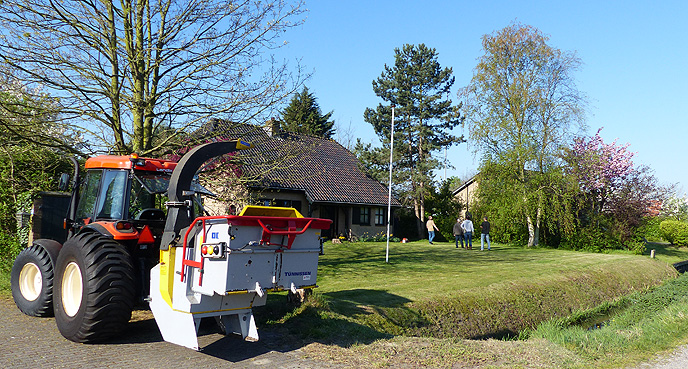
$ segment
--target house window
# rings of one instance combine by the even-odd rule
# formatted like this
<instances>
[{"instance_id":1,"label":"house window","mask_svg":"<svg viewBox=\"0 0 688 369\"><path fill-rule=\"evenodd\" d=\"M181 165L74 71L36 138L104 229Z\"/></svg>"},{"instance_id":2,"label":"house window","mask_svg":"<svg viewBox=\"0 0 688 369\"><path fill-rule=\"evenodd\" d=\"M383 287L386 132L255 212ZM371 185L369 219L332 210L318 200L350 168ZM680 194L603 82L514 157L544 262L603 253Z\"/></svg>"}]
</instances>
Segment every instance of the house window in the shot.
<instances>
[{"instance_id":1,"label":"house window","mask_svg":"<svg viewBox=\"0 0 688 369\"><path fill-rule=\"evenodd\" d=\"M370 208L364 207L353 207L352 210L352 223L362 225L370 225L370 219L371 213Z\"/></svg>"},{"instance_id":2,"label":"house window","mask_svg":"<svg viewBox=\"0 0 688 369\"><path fill-rule=\"evenodd\" d=\"M302 211L301 206L301 201L297 200L293 200L271 199L262 199L258 202L264 206L290 207L295 209L300 212Z\"/></svg>"},{"instance_id":3,"label":"house window","mask_svg":"<svg viewBox=\"0 0 688 369\"><path fill-rule=\"evenodd\" d=\"M379 226L381 225L385 225L386 216L385 215L385 209L383 208L376 208L375 211L375 225Z\"/></svg>"},{"instance_id":4,"label":"house window","mask_svg":"<svg viewBox=\"0 0 688 369\"><path fill-rule=\"evenodd\" d=\"M278 199L274 200L272 205L274 206L283 207L289 207L294 208L300 212L301 212L301 201L295 200L283 200Z\"/></svg>"}]
</instances>

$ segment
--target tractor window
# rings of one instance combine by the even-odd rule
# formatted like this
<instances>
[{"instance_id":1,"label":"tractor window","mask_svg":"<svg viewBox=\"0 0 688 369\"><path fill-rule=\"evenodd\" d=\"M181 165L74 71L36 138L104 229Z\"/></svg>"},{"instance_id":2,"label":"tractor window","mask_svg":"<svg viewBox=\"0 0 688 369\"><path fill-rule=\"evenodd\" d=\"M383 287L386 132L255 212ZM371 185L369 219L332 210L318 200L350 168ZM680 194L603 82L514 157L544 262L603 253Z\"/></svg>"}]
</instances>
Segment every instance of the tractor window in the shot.
<instances>
[{"instance_id":1,"label":"tractor window","mask_svg":"<svg viewBox=\"0 0 688 369\"><path fill-rule=\"evenodd\" d=\"M139 187L143 186L149 193L154 194L161 194L167 192L170 180L170 175L168 174L157 173L143 172L137 172L135 176L139 183L137 184Z\"/></svg>"},{"instance_id":2,"label":"tractor window","mask_svg":"<svg viewBox=\"0 0 688 369\"><path fill-rule=\"evenodd\" d=\"M118 219L122 219L124 211L124 205L125 201L128 172L121 170L106 170L104 172L98 204L96 208L97 218Z\"/></svg>"},{"instance_id":3,"label":"tractor window","mask_svg":"<svg viewBox=\"0 0 688 369\"><path fill-rule=\"evenodd\" d=\"M80 186L80 196L78 206L76 212L75 220L81 223L89 223L85 220L93 217L99 185L102 174L101 169L96 171L91 171L87 172L85 177Z\"/></svg>"},{"instance_id":4,"label":"tractor window","mask_svg":"<svg viewBox=\"0 0 688 369\"><path fill-rule=\"evenodd\" d=\"M165 196L156 192L150 192L148 186L144 186L143 181L132 181L129 209L129 218L142 219L142 215L144 215L152 209L162 209ZM160 215L159 211L154 213ZM164 218L164 213L162 213L162 214Z\"/></svg>"}]
</instances>

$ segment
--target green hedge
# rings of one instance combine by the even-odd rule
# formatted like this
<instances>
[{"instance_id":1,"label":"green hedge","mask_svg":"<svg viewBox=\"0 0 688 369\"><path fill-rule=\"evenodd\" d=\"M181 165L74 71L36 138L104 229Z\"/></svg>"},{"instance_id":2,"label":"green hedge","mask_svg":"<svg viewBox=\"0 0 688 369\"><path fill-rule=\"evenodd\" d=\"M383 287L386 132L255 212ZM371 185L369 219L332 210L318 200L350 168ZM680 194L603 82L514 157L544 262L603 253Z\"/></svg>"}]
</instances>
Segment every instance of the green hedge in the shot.
<instances>
[{"instance_id":1,"label":"green hedge","mask_svg":"<svg viewBox=\"0 0 688 369\"><path fill-rule=\"evenodd\" d=\"M688 246L688 222L685 222L673 220L665 220L660 223L660 228L662 235L664 239L672 244L682 246Z\"/></svg>"}]
</instances>

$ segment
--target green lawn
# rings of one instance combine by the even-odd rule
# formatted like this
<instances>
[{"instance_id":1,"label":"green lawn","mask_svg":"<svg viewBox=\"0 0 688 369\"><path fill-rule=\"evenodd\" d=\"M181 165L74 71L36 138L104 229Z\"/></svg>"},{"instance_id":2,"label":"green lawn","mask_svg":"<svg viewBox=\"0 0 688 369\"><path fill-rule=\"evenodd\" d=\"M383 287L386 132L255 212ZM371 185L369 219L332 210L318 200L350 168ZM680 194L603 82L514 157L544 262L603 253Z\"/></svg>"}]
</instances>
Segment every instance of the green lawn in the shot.
<instances>
[{"instance_id":1,"label":"green lawn","mask_svg":"<svg viewBox=\"0 0 688 369\"><path fill-rule=\"evenodd\" d=\"M570 333L553 330L538 334L546 338L519 340L470 340L440 332L443 327L472 314L498 320L504 312L490 306L466 309L461 304L486 302L490 305L509 299L501 308L532 309L522 315L511 312L515 319L526 319L540 310L556 309L570 303L574 312L593 309L602 301L630 301L621 297L632 292L642 295L677 275L670 264L688 259L688 249L658 244L650 244L645 255L617 252L598 254L539 248L525 248L493 243L492 251L480 251L475 245L473 250L456 249L453 244L420 242L390 244L389 264L385 262L386 243L361 243L325 244L325 254L321 256L316 295L328 302L326 306L318 303L320 314L305 311L300 322L297 313L279 321L298 331L306 331L313 343L304 350L314 358L330 360L354 367L448 367L457 366L510 368L515 367L560 368L616 367L646 359L656 352L652 345L636 348L644 342L655 341L668 327L653 329L653 334L630 343L609 343L609 350L591 351L590 345L606 345L604 341L597 342L597 337L616 337L608 328L593 335L581 334L573 346L548 337ZM402 319L417 319L419 315L435 319L439 329L404 329ZM665 350L687 340L688 336L675 337L671 330L672 339L662 342L660 350ZM665 314L662 306L648 314L662 316L685 305L672 303ZM428 332L429 336L413 337L419 332ZM655 260L649 257L650 249L655 249ZM637 346L632 353L625 349L629 345ZM642 333L643 326L628 328ZM581 328L570 327L575 333ZM558 287L564 292L556 294Z\"/></svg>"},{"instance_id":2,"label":"green lawn","mask_svg":"<svg viewBox=\"0 0 688 369\"><path fill-rule=\"evenodd\" d=\"M350 243L325 245L325 255L321 256L318 280L319 292L326 295L333 292L371 290L384 291L408 300L426 300L441 296L450 296L462 290L479 289L492 285L510 283L515 281L548 278L556 274L586 270L612 264L622 266L628 263L646 262L667 263L688 259L688 251L666 246L657 249L655 261L649 261L648 257L621 252L606 254L597 254L551 249L518 247L493 243L492 251L479 251L479 242L472 250L456 249L453 243L436 243L432 245L422 241L404 244L390 243L389 262L385 263L386 243Z\"/></svg>"}]
</instances>

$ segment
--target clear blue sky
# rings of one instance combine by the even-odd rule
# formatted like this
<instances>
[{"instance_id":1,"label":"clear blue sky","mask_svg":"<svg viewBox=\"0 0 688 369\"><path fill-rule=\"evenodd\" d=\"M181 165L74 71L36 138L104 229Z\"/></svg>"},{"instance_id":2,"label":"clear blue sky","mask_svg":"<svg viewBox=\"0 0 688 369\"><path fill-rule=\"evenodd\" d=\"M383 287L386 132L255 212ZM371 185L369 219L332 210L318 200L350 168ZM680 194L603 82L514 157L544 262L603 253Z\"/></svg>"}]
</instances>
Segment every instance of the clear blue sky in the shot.
<instances>
[{"instance_id":1,"label":"clear blue sky","mask_svg":"<svg viewBox=\"0 0 688 369\"><path fill-rule=\"evenodd\" d=\"M372 91L372 81L381 75L385 64L393 66L394 48L409 44L424 43L438 52L441 67L451 67L456 78L452 100L457 101L456 91L469 82L478 58L482 55L481 36L492 33L516 21L537 27L550 38L549 45L568 51L575 51L584 64L576 74L578 87L590 100L586 134L593 135L601 126L604 142L630 143L630 151L636 152L633 162L650 166L662 184L678 183L681 191L688 191L688 38L688 2L682 1L401 1L312 1L306 3L309 10L305 23L282 35L289 44L276 55L292 60L298 59L314 75L306 84L315 95L324 113L334 110L333 118L341 128L351 127L362 141L380 145L372 127L362 119L366 107L375 108L381 101ZM478 164L469 142L448 150L448 161L456 167L446 175L464 177L475 172ZM444 177L444 170L437 172L438 180Z\"/></svg>"}]
</instances>

